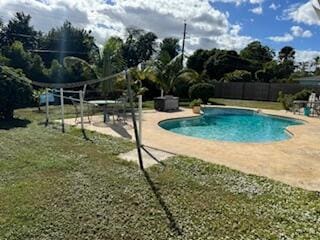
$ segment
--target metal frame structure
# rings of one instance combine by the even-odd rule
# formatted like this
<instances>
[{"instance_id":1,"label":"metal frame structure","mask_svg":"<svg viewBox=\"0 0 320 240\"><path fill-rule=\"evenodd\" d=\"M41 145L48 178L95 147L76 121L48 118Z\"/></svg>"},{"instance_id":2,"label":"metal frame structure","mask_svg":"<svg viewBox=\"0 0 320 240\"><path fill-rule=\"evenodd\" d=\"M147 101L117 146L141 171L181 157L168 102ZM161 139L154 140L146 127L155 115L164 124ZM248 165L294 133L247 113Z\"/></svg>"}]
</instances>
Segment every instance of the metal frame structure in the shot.
<instances>
[{"instance_id":1,"label":"metal frame structure","mask_svg":"<svg viewBox=\"0 0 320 240\"><path fill-rule=\"evenodd\" d=\"M85 99L84 101L85 90L87 85L109 80L109 79L124 73L127 84L127 88L132 120L134 131L136 146L138 157L140 169L143 170L144 168L141 148L144 150L142 143L142 97L140 94L138 97L138 103L139 125L137 122L135 110L132 90L131 86L132 82L131 76L127 69L125 72L119 73L108 77L103 79L86 81L87 82L80 82L68 84L56 84L33 82L32 84L39 86L46 87L46 116L45 125L48 126L50 121L49 102L49 94L50 90L54 96L60 98L61 116L61 127L62 133L65 133L64 108L64 99L66 98L63 93L68 93L79 94L79 99L73 98L67 98L75 101L79 101L80 103L81 129L83 133L85 131L84 124L84 107ZM84 86L84 90L77 91L65 90L65 88L70 88L79 87ZM56 94L57 91L53 91L49 87L59 87L59 94ZM150 154L149 152L145 150L146 154Z\"/></svg>"},{"instance_id":2,"label":"metal frame structure","mask_svg":"<svg viewBox=\"0 0 320 240\"><path fill-rule=\"evenodd\" d=\"M130 69L126 69L124 72L118 73L101 79L97 79L86 81L71 83L50 83L38 82L34 81L30 82L29 80L15 74L11 74L14 78L20 79L24 81L28 81L32 85L46 89L46 116L45 125L48 126L50 118L49 106L49 93L50 89L59 89L61 95L55 95L60 97L61 112L61 116L62 132L65 133L64 118L64 93L79 93L79 99L73 99L79 101L80 101L81 111L81 128L84 133L83 111L83 107L85 91L87 85L94 84L105 81L109 80L116 77L124 74L127 81L127 88L129 97L131 112L132 120L133 124L139 163L140 169L144 170L143 160L142 153L141 149L153 159L158 162L156 158L148 151L142 143L142 96L139 97L139 130L137 123L135 114L133 97L131 85L132 83L131 76L128 71ZM66 89L75 88L78 87L84 87L84 90L77 91L63 90Z\"/></svg>"}]
</instances>

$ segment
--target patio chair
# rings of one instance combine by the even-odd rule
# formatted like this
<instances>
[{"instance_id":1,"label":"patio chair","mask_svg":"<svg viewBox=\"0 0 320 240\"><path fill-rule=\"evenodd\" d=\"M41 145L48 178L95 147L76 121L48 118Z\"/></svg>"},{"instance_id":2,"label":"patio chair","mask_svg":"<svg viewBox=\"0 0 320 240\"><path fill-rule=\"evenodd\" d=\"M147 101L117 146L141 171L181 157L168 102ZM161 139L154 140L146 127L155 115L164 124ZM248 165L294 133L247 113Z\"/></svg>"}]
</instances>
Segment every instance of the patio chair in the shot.
<instances>
[{"instance_id":1,"label":"patio chair","mask_svg":"<svg viewBox=\"0 0 320 240\"><path fill-rule=\"evenodd\" d=\"M313 112L314 110L314 114L317 116L320 116L320 101L317 101L314 105Z\"/></svg>"},{"instance_id":2,"label":"patio chair","mask_svg":"<svg viewBox=\"0 0 320 240\"><path fill-rule=\"evenodd\" d=\"M79 102L73 98L70 97L70 99L74 108L76 116L75 119L75 123L77 123L78 118L81 117L80 102ZM91 123L91 117L92 119L93 112L89 105L91 104L86 104L87 107L85 108L84 106L84 116L85 114L87 118L89 123ZM86 108L86 112L85 110Z\"/></svg>"},{"instance_id":3,"label":"patio chair","mask_svg":"<svg viewBox=\"0 0 320 240\"><path fill-rule=\"evenodd\" d=\"M114 123L116 119L116 121L122 121L125 125L127 121L127 119L126 106L128 101L127 97L121 97L117 99L116 102L113 107L113 119Z\"/></svg>"},{"instance_id":4,"label":"patio chair","mask_svg":"<svg viewBox=\"0 0 320 240\"><path fill-rule=\"evenodd\" d=\"M319 101L316 95L316 93L312 93L309 97L307 105L308 108L310 108L310 112L312 115L316 115L318 110L319 109L317 109L319 105L318 104Z\"/></svg>"}]
</instances>

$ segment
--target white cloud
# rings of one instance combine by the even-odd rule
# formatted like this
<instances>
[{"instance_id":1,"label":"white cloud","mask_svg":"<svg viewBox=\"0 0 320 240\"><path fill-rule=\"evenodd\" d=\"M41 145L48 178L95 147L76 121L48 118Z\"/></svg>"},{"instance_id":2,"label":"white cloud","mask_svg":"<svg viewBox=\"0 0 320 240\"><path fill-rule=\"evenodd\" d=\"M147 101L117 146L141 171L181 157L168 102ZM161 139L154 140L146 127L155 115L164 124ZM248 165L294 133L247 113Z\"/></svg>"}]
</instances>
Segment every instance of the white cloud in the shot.
<instances>
[{"instance_id":1,"label":"white cloud","mask_svg":"<svg viewBox=\"0 0 320 240\"><path fill-rule=\"evenodd\" d=\"M291 29L292 35L296 37L299 37L308 38L312 37L313 34L312 33L310 30L305 30L299 26L292 26Z\"/></svg>"},{"instance_id":2,"label":"white cloud","mask_svg":"<svg viewBox=\"0 0 320 240\"><path fill-rule=\"evenodd\" d=\"M283 18L286 19L292 20L295 22L300 23L304 23L310 25L320 25L320 15L318 16L312 4L312 1L308 1L307 3L301 4L296 4L292 5L287 9L284 11L284 15Z\"/></svg>"},{"instance_id":3,"label":"white cloud","mask_svg":"<svg viewBox=\"0 0 320 240\"><path fill-rule=\"evenodd\" d=\"M291 34L287 33L286 33L282 36L272 36L267 39L269 39L275 42L289 42L294 40L294 38Z\"/></svg>"},{"instance_id":4,"label":"white cloud","mask_svg":"<svg viewBox=\"0 0 320 240\"><path fill-rule=\"evenodd\" d=\"M161 0L110 0L108 5L105 0L79 0L75 1L71 0L0 0L0 15L6 21L11 18L16 11L22 11L32 15L32 23L36 28L45 32L54 27L60 26L65 20L69 20L75 25L92 31L100 45L109 37L113 35L124 37L126 27L134 26L154 32L161 38L170 36L182 38L183 22L186 18L188 25L188 38L187 47L191 50L198 48L214 48L214 47L238 50L253 40L250 36L241 36L239 26L231 24L228 19L228 14L219 11L211 6L209 0L177 0L173 1ZM252 1L261 1L259 0L249 0Z\"/></svg>"},{"instance_id":5,"label":"white cloud","mask_svg":"<svg viewBox=\"0 0 320 240\"><path fill-rule=\"evenodd\" d=\"M248 1L252 4L261 4L265 1L263 0L250 0Z\"/></svg>"},{"instance_id":6,"label":"white cloud","mask_svg":"<svg viewBox=\"0 0 320 240\"><path fill-rule=\"evenodd\" d=\"M311 31L309 30L304 30L302 27L298 26L292 26L290 30L291 30L291 33L286 33L282 36L272 36L267 39L269 39L275 42L288 42L293 41L295 37L308 38L312 37L313 35Z\"/></svg>"},{"instance_id":7,"label":"white cloud","mask_svg":"<svg viewBox=\"0 0 320 240\"><path fill-rule=\"evenodd\" d=\"M255 14L260 15L263 13L263 9L262 6L257 6L259 7L256 7L252 9L250 9L251 12Z\"/></svg>"},{"instance_id":8,"label":"white cloud","mask_svg":"<svg viewBox=\"0 0 320 240\"><path fill-rule=\"evenodd\" d=\"M282 6L279 4L278 5L274 3L273 3L271 4L270 4L269 8L275 10L276 10Z\"/></svg>"},{"instance_id":9,"label":"white cloud","mask_svg":"<svg viewBox=\"0 0 320 240\"><path fill-rule=\"evenodd\" d=\"M211 0L211 2L217 2L232 3L237 5L238 6L244 3L257 4L261 4L266 0Z\"/></svg>"},{"instance_id":10,"label":"white cloud","mask_svg":"<svg viewBox=\"0 0 320 240\"><path fill-rule=\"evenodd\" d=\"M320 51L304 50L296 50L296 54L295 59L297 62L309 62L313 61L315 57L320 56Z\"/></svg>"}]
</instances>

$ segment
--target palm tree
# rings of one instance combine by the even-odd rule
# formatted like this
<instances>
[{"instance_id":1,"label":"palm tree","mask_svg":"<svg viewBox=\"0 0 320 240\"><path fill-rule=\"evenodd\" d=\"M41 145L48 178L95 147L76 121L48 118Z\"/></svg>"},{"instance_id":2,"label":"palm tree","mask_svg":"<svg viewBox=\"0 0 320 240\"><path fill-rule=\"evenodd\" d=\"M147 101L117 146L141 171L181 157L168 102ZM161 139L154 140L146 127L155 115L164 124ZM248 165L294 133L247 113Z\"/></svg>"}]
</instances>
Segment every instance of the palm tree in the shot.
<instances>
[{"instance_id":1,"label":"palm tree","mask_svg":"<svg viewBox=\"0 0 320 240\"><path fill-rule=\"evenodd\" d=\"M120 51L123 45L123 40L117 37L112 37L108 39L109 40L105 43L102 55L99 61L100 63L100 73L100 77L106 77L121 71L124 67L125 64L121 54ZM106 81L102 82L100 86L104 97L106 98L109 93L113 91L114 83L114 79L109 80L111 81Z\"/></svg>"},{"instance_id":2,"label":"palm tree","mask_svg":"<svg viewBox=\"0 0 320 240\"><path fill-rule=\"evenodd\" d=\"M106 43L103 50L101 55L96 65L92 65L84 60L77 57L64 57L64 66L67 68L71 68L72 66L81 65L84 73L94 73L97 79L104 78L121 71L124 67L124 62L120 53L120 50L123 43L121 39L116 37L111 37ZM100 87L103 97L106 98L109 93L113 91L114 83L116 78L112 79L105 81L101 82Z\"/></svg>"},{"instance_id":3,"label":"palm tree","mask_svg":"<svg viewBox=\"0 0 320 240\"><path fill-rule=\"evenodd\" d=\"M153 81L160 87L161 93L161 97L168 94L172 93L176 85L181 81L187 82L191 84L191 83L199 81L201 77L197 72L191 69L183 69L181 60L182 56L179 55L166 64L164 61L158 60L154 61L151 66L146 69L146 75L149 79Z\"/></svg>"}]
</instances>

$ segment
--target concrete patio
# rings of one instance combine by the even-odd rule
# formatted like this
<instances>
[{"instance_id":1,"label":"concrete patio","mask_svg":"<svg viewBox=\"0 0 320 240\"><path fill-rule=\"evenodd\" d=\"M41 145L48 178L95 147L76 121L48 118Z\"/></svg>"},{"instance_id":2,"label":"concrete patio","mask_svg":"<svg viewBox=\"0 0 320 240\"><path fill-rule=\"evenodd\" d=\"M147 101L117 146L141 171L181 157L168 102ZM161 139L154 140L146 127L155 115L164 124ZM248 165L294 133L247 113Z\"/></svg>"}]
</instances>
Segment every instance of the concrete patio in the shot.
<instances>
[{"instance_id":1,"label":"concrete patio","mask_svg":"<svg viewBox=\"0 0 320 240\"><path fill-rule=\"evenodd\" d=\"M306 121L305 125L292 126L287 129L294 135L291 139L285 141L270 143L236 143L207 140L180 135L170 132L161 128L158 123L163 120L175 118L190 117L195 116L190 109L181 109L181 111L172 113L158 112L154 110L147 110L143 112L143 117L142 121L143 129L142 134L143 144L147 146L165 151L170 153L195 157L213 163L222 165L247 173L267 177L290 185L299 187L310 190L320 191L320 119L301 116L284 111L266 110L262 110L263 113L275 115L279 116L292 117ZM107 124L102 123L102 116L94 116L92 122L84 124L86 129L118 137L122 137L133 140L133 129L130 120L127 125L121 124ZM74 119L67 119L65 122L70 125L76 125Z\"/></svg>"}]
</instances>

